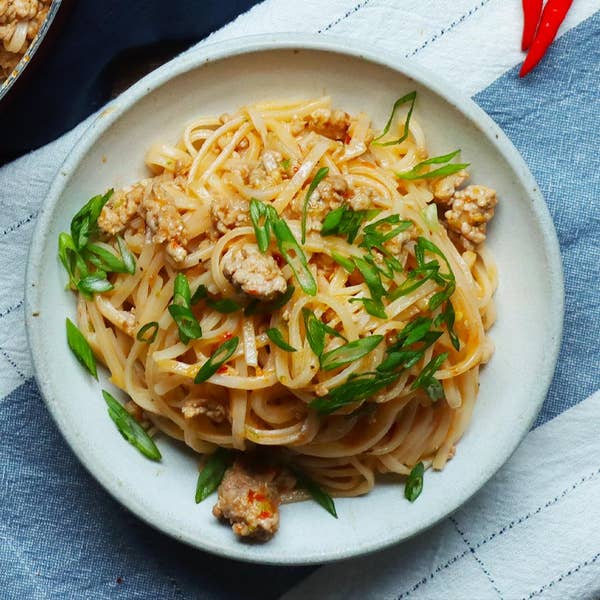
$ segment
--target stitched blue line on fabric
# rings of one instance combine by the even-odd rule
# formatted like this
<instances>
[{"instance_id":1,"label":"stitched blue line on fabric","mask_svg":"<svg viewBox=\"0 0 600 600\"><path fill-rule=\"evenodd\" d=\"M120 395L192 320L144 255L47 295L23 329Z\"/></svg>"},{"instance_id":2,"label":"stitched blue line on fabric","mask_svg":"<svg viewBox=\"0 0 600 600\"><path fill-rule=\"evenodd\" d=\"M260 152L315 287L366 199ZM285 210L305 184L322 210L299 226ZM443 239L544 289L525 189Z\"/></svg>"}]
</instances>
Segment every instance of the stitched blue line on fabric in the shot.
<instances>
[{"instance_id":1,"label":"stitched blue line on fabric","mask_svg":"<svg viewBox=\"0 0 600 600\"><path fill-rule=\"evenodd\" d=\"M426 577L424 577L419 581L409 590L402 592L400 595L396 597L396 600L401 600L407 597L426 583L431 580L439 573L443 571L451 566L459 560L463 558L470 553L470 549L465 549L462 553L455 556L448 561L443 565L439 566Z\"/></svg>"},{"instance_id":2,"label":"stitched blue line on fabric","mask_svg":"<svg viewBox=\"0 0 600 600\"><path fill-rule=\"evenodd\" d=\"M322 33L329 30L350 16L358 11L371 2L371 0L362 0L364 1L359 3L352 8L343 15L323 28L319 29L316 33Z\"/></svg>"},{"instance_id":3,"label":"stitched blue line on fabric","mask_svg":"<svg viewBox=\"0 0 600 600\"><path fill-rule=\"evenodd\" d=\"M562 492L535 509L510 522L473 546L474 551L478 549L492 540L510 530L515 526L524 522L560 501L563 498L582 484L592 479L600 474L600 468L587 474L569 486L565 488ZM462 552L454 556L445 563L439 566L427 576L418 581L412 588L401 593L395 600L400 600L407 597L423 585L434 578L436 575L449 567L470 553L470 546L469 549Z\"/></svg>"},{"instance_id":4,"label":"stitched blue line on fabric","mask_svg":"<svg viewBox=\"0 0 600 600\"><path fill-rule=\"evenodd\" d=\"M460 529L454 517L450 517L449 519L453 524L455 528L468 548L473 557L479 565L481 569L486 576L495 591L500 599L503 600L503 596L490 572L486 567L483 561L477 554L473 546L469 542L467 538L465 533Z\"/></svg>"},{"instance_id":5,"label":"stitched blue line on fabric","mask_svg":"<svg viewBox=\"0 0 600 600\"><path fill-rule=\"evenodd\" d=\"M21 227L26 224L30 222L37 217L39 211L34 211L36 212L30 214L26 217L19 220L9 226L4 230L0 233L0 237L8 234L13 232Z\"/></svg>"},{"instance_id":6,"label":"stitched blue line on fabric","mask_svg":"<svg viewBox=\"0 0 600 600\"><path fill-rule=\"evenodd\" d=\"M11 306L10 306L1 313L0 314L0 318L2 318L8 315L15 310L19 308L23 305L24 301L25 300L21 299L15 304Z\"/></svg>"},{"instance_id":7,"label":"stitched blue line on fabric","mask_svg":"<svg viewBox=\"0 0 600 600\"><path fill-rule=\"evenodd\" d=\"M453 29L458 25L490 2L492 0L482 0L479 4L475 6L451 23L446 28L442 28L440 31L424 42L418 47L409 53L405 54L405 58L412 57L432 43Z\"/></svg>"},{"instance_id":8,"label":"stitched blue line on fabric","mask_svg":"<svg viewBox=\"0 0 600 600\"><path fill-rule=\"evenodd\" d=\"M26 382L27 378L19 368L16 362L7 354L5 350L0 348L0 353L6 360L15 370L20 377Z\"/></svg>"},{"instance_id":9,"label":"stitched blue line on fabric","mask_svg":"<svg viewBox=\"0 0 600 600\"><path fill-rule=\"evenodd\" d=\"M595 556L577 565L577 566L562 574L556 579L551 581L532 593L525 597L523 597L523 600L530 600L536 596L540 595L541 593L559 583L568 577L580 571L581 569L594 563L600 558L600 553L597 553Z\"/></svg>"}]
</instances>

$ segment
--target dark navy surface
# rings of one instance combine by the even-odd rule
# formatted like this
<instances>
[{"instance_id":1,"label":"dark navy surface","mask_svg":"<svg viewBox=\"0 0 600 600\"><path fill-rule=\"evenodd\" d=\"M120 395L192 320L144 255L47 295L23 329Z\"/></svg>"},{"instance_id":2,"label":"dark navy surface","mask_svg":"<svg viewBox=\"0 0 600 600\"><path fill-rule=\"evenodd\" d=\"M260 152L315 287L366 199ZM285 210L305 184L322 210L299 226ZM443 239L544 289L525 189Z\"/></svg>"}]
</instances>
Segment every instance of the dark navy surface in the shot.
<instances>
[{"instance_id":1,"label":"dark navy surface","mask_svg":"<svg viewBox=\"0 0 600 600\"><path fill-rule=\"evenodd\" d=\"M48 43L43 43L24 74L23 85L16 86L0 104L0 164L47 143L73 127L90 114L106 103L123 63L162 61L191 46L259 2L255 0L65 0L59 12L60 19ZM35 71L29 76L29 68Z\"/></svg>"}]
</instances>

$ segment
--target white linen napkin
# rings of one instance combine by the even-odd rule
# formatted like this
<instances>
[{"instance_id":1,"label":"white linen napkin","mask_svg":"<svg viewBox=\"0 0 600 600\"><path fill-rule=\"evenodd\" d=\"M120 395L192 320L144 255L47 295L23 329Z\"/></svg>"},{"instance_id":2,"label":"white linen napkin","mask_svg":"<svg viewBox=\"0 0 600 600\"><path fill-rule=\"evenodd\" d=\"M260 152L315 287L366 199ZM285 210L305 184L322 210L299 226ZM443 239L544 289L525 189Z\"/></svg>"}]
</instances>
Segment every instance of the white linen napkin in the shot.
<instances>
[{"instance_id":1,"label":"white linen napkin","mask_svg":"<svg viewBox=\"0 0 600 600\"><path fill-rule=\"evenodd\" d=\"M600 588L600 470L600 391L553 420L531 432L509 461L481 491L453 515L424 534L384 551L320 568L284 596L281 600L303 600L314 597L330 600L379 599L516 599L597 599ZM573 554L573 548L577 548L577 559Z\"/></svg>"}]
</instances>

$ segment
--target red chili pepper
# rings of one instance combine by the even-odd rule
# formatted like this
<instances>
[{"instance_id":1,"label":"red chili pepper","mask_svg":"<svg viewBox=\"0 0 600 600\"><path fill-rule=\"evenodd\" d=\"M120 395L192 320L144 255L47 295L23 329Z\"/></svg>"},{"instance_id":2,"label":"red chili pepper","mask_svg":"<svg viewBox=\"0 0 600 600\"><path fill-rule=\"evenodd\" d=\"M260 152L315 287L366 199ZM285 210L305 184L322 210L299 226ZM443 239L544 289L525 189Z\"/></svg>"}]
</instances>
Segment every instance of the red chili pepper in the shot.
<instances>
[{"instance_id":1,"label":"red chili pepper","mask_svg":"<svg viewBox=\"0 0 600 600\"><path fill-rule=\"evenodd\" d=\"M522 4L524 17L524 21L522 41L522 50L525 51L530 47L535 37L542 10L543 0L522 0Z\"/></svg>"},{"instance_id":2,"label":"red chili pepper","mask_svg":"<svg viewBox=\"0 0 600 600\"><path fill-rule=\"evenodd\" d=\"M572 0L548 0L543 11L537 33L518 76L523 77L529 73L540 61L555 38L559 28L565 17L572 3Z\"/></svg>"}]
</instances>

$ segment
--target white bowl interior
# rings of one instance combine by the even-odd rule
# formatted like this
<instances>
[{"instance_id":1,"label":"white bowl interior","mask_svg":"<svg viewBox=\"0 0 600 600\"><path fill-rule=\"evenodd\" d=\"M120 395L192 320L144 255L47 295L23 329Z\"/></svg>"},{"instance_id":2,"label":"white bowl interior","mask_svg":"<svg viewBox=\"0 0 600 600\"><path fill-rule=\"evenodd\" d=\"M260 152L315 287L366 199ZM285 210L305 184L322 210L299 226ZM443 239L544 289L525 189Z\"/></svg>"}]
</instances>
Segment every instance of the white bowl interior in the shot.
<instances>
[{"instance_id":1,"label":"white bowl interior","mask_svg":"<svg viewBox=\"0 0 600 600\"><path fill-rule=\"evenodd\" d=\"M61 170L42 214L31 252L27 287L29 334L36 370L45 399L63 434L87 468L117 498L143 519L176 537L204 549L240 559L276 563L304 563L331 560L379 548L404 539L435 523L471 496L505 461L528 429L543 400L552 373L561 330L562 282L555 237L543 202L525 165L501 132L469 100L449 101L430 87L377 62L316 47L296 50L271 48L264 42L253 42L255 51L231 56L231 46L210 47L149 77L110 106L90 129ZM480 394L473 420L452 461L442 473L426 473L424 492L415 504L405 501L401 484L381 484L365 498L336 500L340 519L335 520L313 502L283 506L280 531L268 545L247 545L236 540L230 529L211 517L212 498L199 505L193 502L198 460L184 445L160 438L163 461L159 465L146 460L123 440L108 417L98 384L78 366L65 342L64 317L75 317L75 297L64 289L65 276L55 254L58 233L68 229L71 216L91 196L114 186L121 186L145 175L144 152L156 140L176 141L185 123L197 115L225 113L249 102L274 98L307 98L329 93L336 105L350 112L366 110L380 127L385 122L394 99L416 88L419 92L416 115L424 127L432 155L461 148L463 158L471 162L471 179L498 189L500 204L488 238L499 268L500 285L496 296L498 319L491 333L497 349L490 364L482 370ZM163 83L176 70L185 71Z\"/></svg>"}]
</instances>

